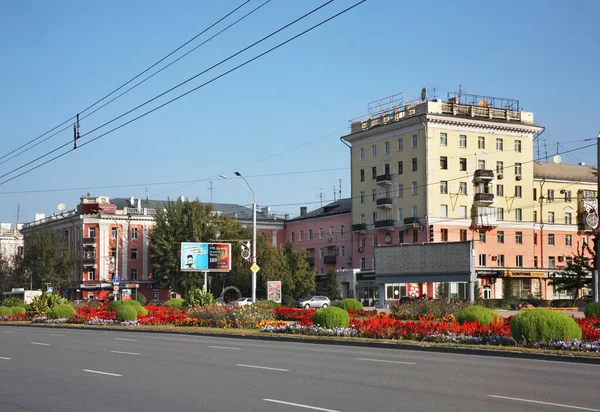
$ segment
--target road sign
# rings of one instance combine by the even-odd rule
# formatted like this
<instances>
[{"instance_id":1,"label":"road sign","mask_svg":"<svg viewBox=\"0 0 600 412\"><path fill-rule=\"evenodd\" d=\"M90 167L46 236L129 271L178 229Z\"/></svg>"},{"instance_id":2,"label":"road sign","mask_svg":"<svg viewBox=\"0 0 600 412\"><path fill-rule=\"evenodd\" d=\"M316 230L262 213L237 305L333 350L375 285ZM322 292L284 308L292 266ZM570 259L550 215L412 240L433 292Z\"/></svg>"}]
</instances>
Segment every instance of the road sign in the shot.
<instances>
[{"instance_id":1,"label":"road sign","mask_svg":"<svg viewBox=\"0 0 600 412\"><path fill-rule=\"evenodd\" d=\"M120 283L120 279L119 276L114 276L113 278L113 282L114 284L118 284Z\"/></svg>"},{"instance_id":2,"label":"road sign","mask_svg":"<svg viewBox=\"0 0 600 412\"><path fill-rule=\"evenodd\" d=\"M50 293L54 292L53 291L53 287L48 286L47 288L47 292Z\"/></svg>"},{"instance_id":3,"label":"road sign","mask_svg":"<svg viewBox=\"0 0 600 412\"><path fill-rule=\"evenodd\" d=\"M120 286L117 285L113 286L113 290L114 292L118 292L119 291L119 287Z\"/></svg>"},{"instance_id":4,"label":"road sign","mask_svg":"<svg viewBox=\"0 0 600 412\"><path fill-rule=\"evenodd\" d=\"M256 263L252 265L251 269L253 273L255 273L259 271L260 268Z\"/></svg>"}]
</instances>

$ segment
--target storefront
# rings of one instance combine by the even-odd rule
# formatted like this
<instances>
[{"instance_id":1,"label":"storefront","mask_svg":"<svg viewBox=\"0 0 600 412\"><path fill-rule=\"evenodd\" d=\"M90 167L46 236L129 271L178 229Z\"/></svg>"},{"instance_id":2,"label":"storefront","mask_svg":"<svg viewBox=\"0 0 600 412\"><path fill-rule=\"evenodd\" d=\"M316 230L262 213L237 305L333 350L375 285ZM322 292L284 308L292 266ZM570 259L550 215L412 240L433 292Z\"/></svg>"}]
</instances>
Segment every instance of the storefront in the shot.
<instances>
[{"instance_id":1,"label":"storefront","mask_svg":"<svg viewBox=\"0 0 600 412\"><path fill-rule=\"evenodd\" d=\"M513 296L522 299L527 299L533 297L546 299L546 273L541 271L523 271L511 270L503 272L503 282L509 282Z\"/></svg>"},{"instance_id":2,"label":"storefront","mask_svg":"<svg viewBox=\"0 0 600 412\"><path fill-rule=\"evenodd\" d=\"M482 297L485 299L500 299L502 296L502 292L501 288L496 282L497 279L502 276L503 271L497 270L476 270L477 277L480 283L482 292Z\"/></svg>"},{"instance_id":3,"label":"storefront","mask_svg":"<svg viewBox=\"0 0 600 412\"><path fill-rule=\"evenodd\" d=\"M360 301L364 306L369 307L373 307L379 303L379 291L377 286L375 283L375 279L376 275L374 271L364 271L356 274L357 288L357 294L356 299Z\"/></svg>"},{"instance_id":4,"label":"storefront","mask_svg":"<svg viewBox=\"0 0 600 412\"><path fill-rule=\"evenodd\" d=\"M83 300L108 300L111 298L113 291L113 287L112 283L86 283L84 284L80 284L79 289Z\"/></svg>"}]
</instances>

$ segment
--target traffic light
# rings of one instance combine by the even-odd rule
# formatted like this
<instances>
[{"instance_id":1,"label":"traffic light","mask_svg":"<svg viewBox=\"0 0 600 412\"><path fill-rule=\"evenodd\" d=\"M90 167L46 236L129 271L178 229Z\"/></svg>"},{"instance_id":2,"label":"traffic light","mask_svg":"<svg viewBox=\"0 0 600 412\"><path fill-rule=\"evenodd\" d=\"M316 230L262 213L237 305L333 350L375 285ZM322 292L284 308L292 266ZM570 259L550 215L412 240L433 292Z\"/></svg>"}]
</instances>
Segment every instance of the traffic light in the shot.
<instances>
[{"instance_id":1,"label":"traffic light","mask_svg":"<svg viewBox=\"0 0 600 412\"><path fill-rule=\"evenodd\" d=\"M241 242L241 255L245 260L250 261L251 257L250 245L250 241L245 241L247 242Z\"/></svg>"},{"instance_id":2,"label":"traffic light","mask_svg":"<svg viewBox=\"0 0 600 412\"><path fill-rule=\"evenodd\" d=\"M429 225L429 242L434 242L434 227L433 225Z\"/></svg>"}]
</instances>

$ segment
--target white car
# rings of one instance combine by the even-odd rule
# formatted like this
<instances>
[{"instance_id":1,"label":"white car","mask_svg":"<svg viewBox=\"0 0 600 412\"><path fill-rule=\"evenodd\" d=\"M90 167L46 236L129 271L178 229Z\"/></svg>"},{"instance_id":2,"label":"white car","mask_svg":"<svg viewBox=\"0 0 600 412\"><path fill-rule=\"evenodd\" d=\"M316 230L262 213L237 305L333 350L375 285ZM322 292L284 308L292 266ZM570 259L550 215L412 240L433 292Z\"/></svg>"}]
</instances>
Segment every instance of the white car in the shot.
<instances>
[{"instance_id":1,"label":"white car","mask_svg":"<svg viewBox=\"0 0 600 412\"><path fill-rule=\"evenodd\" d=\"M244 298L241 298L235 301L229 303L229 304L231 307L240 306L251 305L252 303L252 298L248 297Z\"/></svg>"}]
</instances>

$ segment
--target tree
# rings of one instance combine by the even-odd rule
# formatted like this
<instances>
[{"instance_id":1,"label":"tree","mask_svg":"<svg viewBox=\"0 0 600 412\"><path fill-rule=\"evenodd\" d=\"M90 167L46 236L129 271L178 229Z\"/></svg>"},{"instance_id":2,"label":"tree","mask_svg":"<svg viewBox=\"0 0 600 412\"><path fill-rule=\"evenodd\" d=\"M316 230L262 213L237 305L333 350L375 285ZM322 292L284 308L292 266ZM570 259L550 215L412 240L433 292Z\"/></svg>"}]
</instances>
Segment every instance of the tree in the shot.
<instances>
[{"instance_id":1,"label":"tree","mask_svg":"<svg viewBox=\"0 0 600 412\"><path fill-rule=\"evenodd\" d=\"M515 299L514 295L513 294L512 279L508 277L504 277L502 280L502 298L506 303L510 303L514 301Z\"/></svg>"},{"instance_id":2,"label":"tree","mask_svg":"<svg viewBox=\"0 0 600 412\"><path fill-rule=\"evenodd\" d=\"M287 265L290 272L292 286L288 293L283 293L299 298L307 295L315 291L316 284L315 281L315 273L306 260L307 252L305 251L295 251L289 241L285 248L284 255L287 260Z\"/></svg>"},{"instance_id":3,"label":"tree","mask_svg":"<svg viewBox=\"0 0 600 412\"><path fill-rule=\"evenodd\" d=\"M578 246L571 260L567 260L566 266L562 272L552 273L551 276L550 284L554 286L556 292L567 291L578 291L582 288L592 287L592 281L591 274L593 270L592 263L587 255L586 257L586 252L590 254L591 251L589 247L583 245L580 249L578 244ZM574 300L578 298L578 293L574 293Z\"/></svg>"},{"instance_id":4,"label":"tree","mask_svg":"<svg viewBox=\"0 0 600 412\"><path fill-rule=\"evenodd\" d=\"M338 298L340 294L340 290L339 283L337 279L337 273L334 269L330 269L327 273L325 279L322 281L317 283L317 287L316 294L323 295L329 297L330 299L334 299Z\"/></svg>"},{"instance_id":5,"label":"tree","mask_svg":"<svg viewBox=\"0 0 600 412\"><path fill-rule=\"evenodd\" d=\"M449 287L450 287L449 283L439 282L438 282L436 290L436 297L439 299L447 300L449 297Z\"/></svg>"}]
</instances>

